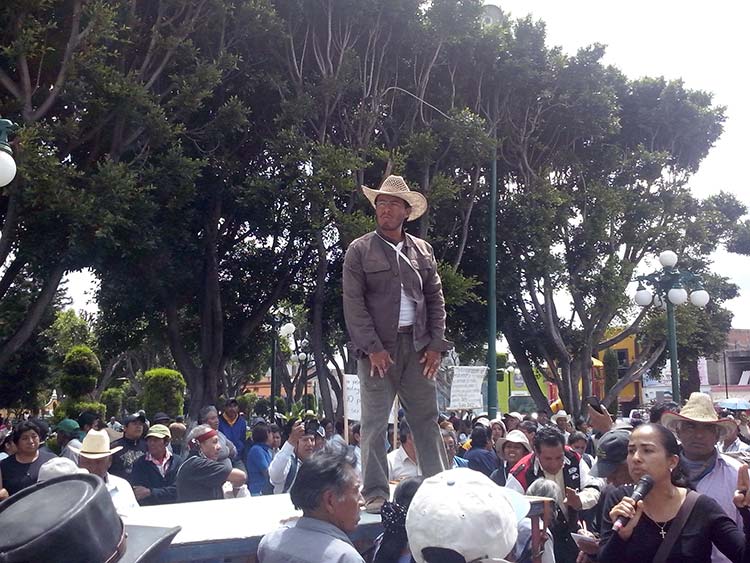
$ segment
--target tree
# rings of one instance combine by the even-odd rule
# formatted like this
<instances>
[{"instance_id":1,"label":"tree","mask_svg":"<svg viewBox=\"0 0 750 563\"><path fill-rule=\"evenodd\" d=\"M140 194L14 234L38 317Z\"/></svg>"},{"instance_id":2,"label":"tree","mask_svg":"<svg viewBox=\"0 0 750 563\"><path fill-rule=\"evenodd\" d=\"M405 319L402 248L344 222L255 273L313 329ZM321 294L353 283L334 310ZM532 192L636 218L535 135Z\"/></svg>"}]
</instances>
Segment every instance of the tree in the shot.
<instances>
[{"instance_id":1,"label":"tree","mask_svg":"<svg viewBox=\"0 0 750 563\"><path fill-rule=\"evenodd\" d=\"M603 361L605 378L605 389L608 392L615 386L619 378L619 364L617 354L611 347L605 350ZM609 404L609 409L610 413L616 415L618 406L616 401Z\"/></svg>"},{"instance_id":2,"label":"tree","mask_svg":"<svg viewBox=\"0 0 750 563\"><path fill-rule=\"evenodd\" d=\"M184 395L186 387L185 381L181 374L177 371L164 368L158 368L147 371L143 376L143 394L142 403L144 410L148 413L164 412L172 416L182 415L184 406Z\"/></svg>"},{"instance_id":3,"label":"tree","mask_svg":"<svg viewBox=\"0 0 750 563\"><path fill-rule=\"evenodd\" d=\"M111 417L120 417L123 411L125 396L124 390L118 387L112 387L105 390L101 395L101 400L106 406L106 416L108 420Z\"/></svg>"},{"instance_id":4,"label":"tree","mask_svg":"<svg viewBox=\"0 0 750 563\"><path fill-rule=\"evenodd\" d=\"M74 347L67 353L63 362L64 375L60 379L60 388L67 398L74 402L90 395L95 388L97 380L101 373L101 366L98 359L91 349L86 346L80 345Z\"/></svg>"}]
</instances>

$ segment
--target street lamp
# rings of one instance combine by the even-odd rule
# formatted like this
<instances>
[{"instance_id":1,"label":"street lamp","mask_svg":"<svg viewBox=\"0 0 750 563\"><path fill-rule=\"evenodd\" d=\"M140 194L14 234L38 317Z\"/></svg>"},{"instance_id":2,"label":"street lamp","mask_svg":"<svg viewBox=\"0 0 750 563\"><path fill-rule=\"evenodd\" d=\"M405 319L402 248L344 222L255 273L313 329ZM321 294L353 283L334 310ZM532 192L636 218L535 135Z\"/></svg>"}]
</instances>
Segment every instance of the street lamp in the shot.
<instances>
[{"instance_id":1,"label":"street lamp","mask_svg":"<svg viewBox=\"0 0 750 563\"><path fill-rule=\"evenodd\" d=\"M17 169L16 164L13 158L8 136L11 130L15 128L15 124L9 120L5 119L0 119L0 188L8 185L15 177Z\"/></svg>"},{"instance_id":2,"label":"street lamp","mask_svg":"<svg viewBox=\"0 0 750 563\"><path fill-rule=\"evenodd\" d=\"M644 307L651 305L666 308L667 314L668 338L673 400L680 405L680 393L675 314L674 307L685 303L689 300L694 305L701 308L706 306L710 298L708 292L703 288L701 278L687 270L679 271L676 266L678 261L678 255L669 249L659 254L659 261L663 268L661 271L637 277L638 285L634 300L639 306ZM652 288L653 293L643 285L648 285ZM687 292L686 286L692 289L691 293Z\"/></svg>"}]
</instances>

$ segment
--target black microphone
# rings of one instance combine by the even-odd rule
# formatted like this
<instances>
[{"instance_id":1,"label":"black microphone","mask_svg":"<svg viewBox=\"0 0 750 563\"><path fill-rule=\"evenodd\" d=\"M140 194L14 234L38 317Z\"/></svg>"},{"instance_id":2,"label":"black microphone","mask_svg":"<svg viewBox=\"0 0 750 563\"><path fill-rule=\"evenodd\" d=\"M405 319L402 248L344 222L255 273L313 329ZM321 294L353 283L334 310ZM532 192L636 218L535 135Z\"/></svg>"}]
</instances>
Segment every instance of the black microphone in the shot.
<instances>
[{"instance_id":1,"label":"black microphone","mask_svg":"<svg viewBox=\"0 0 750 563\"><path fill-rule=\"evenodd\" d=\"M631 497L636 503L646 497L653 487L654 481L650 475L644 475L639 481L635 488ZM614 532L617 532L628 523L630 519L623 516L619 516L614 523L612 528Z\"/></svg>"}]
</instances>

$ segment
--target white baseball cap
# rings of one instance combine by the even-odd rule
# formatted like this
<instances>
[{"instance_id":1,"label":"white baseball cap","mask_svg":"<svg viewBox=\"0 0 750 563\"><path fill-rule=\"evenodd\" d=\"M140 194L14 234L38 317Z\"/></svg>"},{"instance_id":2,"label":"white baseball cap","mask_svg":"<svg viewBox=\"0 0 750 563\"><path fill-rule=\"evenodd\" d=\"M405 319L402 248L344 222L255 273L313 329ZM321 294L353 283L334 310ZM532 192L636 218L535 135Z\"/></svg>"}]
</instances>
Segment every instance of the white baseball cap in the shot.
<instances>
[{"instance_id":1,"label":"white baseball cap","mask_svg":"<svg viewBox=\"0 0 750 563\"><path fill-rule=\"evenodd\" d=\"M426 563L422 550L429 547L450 549L460 554L468 561L500 561L511 552L516 543L518 523L527 516L531 505L523 495L496 484L480 472L464 468L458 468L445 471L423 481L410 504L406 520L407 537L412 555L418 563ZM445 530L459 530L457 534L448 534Z\"/></svg>"},{"instance_id":2,"label":"white baseball cap","mask_svg":"<svg viewBox=\"0 0 750 563\"><path fill-rule=\"evenodd\" d=\"M78 468L76 464L70 459L62 457L55 457L42 464L39 469L37 482L47 481L54 478L65 475L69 475L83 473L88 473L87 469Z\"/></svg>"}]
</instances>

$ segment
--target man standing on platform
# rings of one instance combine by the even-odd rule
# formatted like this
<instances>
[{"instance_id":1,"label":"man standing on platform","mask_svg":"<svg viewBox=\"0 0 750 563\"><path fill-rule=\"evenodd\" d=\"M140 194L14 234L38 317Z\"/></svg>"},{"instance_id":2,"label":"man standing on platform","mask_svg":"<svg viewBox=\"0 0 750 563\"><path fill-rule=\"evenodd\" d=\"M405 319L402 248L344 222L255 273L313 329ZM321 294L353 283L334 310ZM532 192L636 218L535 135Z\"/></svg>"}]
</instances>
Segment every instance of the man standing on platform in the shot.
<instances>
[{"instance_id":1,"label":"man standing on platform","mask_svg":"<svg viewBox=\"0 0 750 563\"><path fill-rule=\"evenodd\" d=\"M363 192L375 209L377 229L353 241L346 252L343 275L343 300L345 317L353 351L357 355L362 407L361 427L364 494L367 512L378 513L389 494L385 439L389 414L394 397L398 395L412 429L419 467L426 478L447 468L447 458L437 421L438 416L435 379L443 353L453 346L444 337L446 316L441 282L432 248L427 242L406 233L404 227L405 221L419 218L427 210L427 201L421 193L411 192L401 176L388 176L378 191L363 186Z\"/></svg>"}]
</instances>

